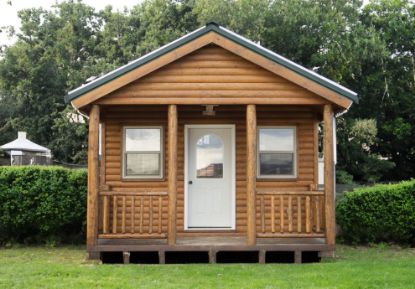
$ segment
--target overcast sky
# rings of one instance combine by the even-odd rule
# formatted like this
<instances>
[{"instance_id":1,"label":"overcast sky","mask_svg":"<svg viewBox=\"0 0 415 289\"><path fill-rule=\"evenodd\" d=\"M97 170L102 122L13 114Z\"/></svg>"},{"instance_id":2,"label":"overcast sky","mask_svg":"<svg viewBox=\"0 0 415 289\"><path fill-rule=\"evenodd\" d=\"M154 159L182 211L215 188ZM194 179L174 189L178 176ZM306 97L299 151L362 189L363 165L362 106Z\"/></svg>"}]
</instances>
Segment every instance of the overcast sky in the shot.
<instances>
[{"instance_id":1,"label":"overcast sky","mask_svg":"<svg viewBox=\"0 0 415 289\"><path fill-rule=\"evenodd\" d=\"M27 8L38 7L42 7L48 9L57 2L61 2L63 1L49 0L12 0L12 5L7 4L8 1L4 0L0 0L0 27L2 26L11 25L17 28L21 25L17 16L17 12L22 9ZM98 9L102 9L108 5L112 5L116 9L122 10L125 6L129 8L142 1L138 0L83 0L84 3L94 7ZM13 42L13 40L9 39L2 32L0 35L0 45L9 44Z\"/></svg>"}]
</instances>

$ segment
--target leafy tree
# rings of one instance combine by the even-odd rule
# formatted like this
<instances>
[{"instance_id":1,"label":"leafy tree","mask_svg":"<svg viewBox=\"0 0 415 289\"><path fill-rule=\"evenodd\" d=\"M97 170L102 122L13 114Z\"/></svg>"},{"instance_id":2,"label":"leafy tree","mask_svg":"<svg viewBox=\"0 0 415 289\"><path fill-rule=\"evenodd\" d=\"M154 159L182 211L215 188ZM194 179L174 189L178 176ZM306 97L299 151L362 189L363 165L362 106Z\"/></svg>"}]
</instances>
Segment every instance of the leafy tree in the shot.
<instances>
[{"instance_id":1,"label":"leafy tree","mask_svg":"<svg viewBox=\"0 0 415 289\"><path fill-rule=\"evenodd\" d=\"M51 132L60 113L66 106L63 102L63 97L69 88L79 85L94 69L99 70L91 57L95 46L95 40L94 36L98 31L98 27L93 9L83 4L70 1L58 5L56 11L52 12L41 9L29 9L18 12L22 23L21 32L17 35L18 41L14 45L7 48L0 63L0 80L1 102L7 109L2 118L0 142L10 141L11 133L15 138L15 130L26 130L33 141L49 146L56 135ZM62 160L72 162L72 155L66 155ZM84 126L82 139L85 137L86 128ZM66 138L71 136L65 134L60 137ZM60 155L56 148L53 152Z\"/></svg>"},{"instance_id":2,"label":"leafy tree","mask_svg":"<svg viewBox=\"0 0 415 289\"><path fill-rule=\"evenodd\" d=\"M131 16L141 18L141 28L143 32L143 37L137 48L137 52L141 55L148 53L172 41L197 28L199 25L196 21L192 8L193 2L188 0L175 1L171 0L146 0L140 5L134 7L131 12Z\"/></svg>"},{"instance_id":3,"label":"leafy tree","mask_svg":"<svg viewBox=\"0 0 415 289\"><path fill-rule=\"evenodd\" d=\"M376 151L396 163L396 168L384 176L388 179L400 179L413 177L415 169L415 62L415 7L413 2L402 0L389 1L381 0L374 0L367 5L363 11L361 18L363 23L377 32L384 45L385 53L379 56L377 63L371 63L378 69L377 78L369 77L370 83L366 89L367 93L360 106L356 107L360 114L370 115L377 118L379 131L379 141ZM368 100L372 106L365 109L364 106ZM372 92L376 87L382 91Z\"/></svg>"},{"instance_id":4,"label":"leafy tree","mask_svg":"<svg viewBox=\"0 0 415 289\"><path fill-rule=\"evenodd\" d=\"M358 181L366 183L373 183L379 181L385 172L393 168L395 165L394 163L384 159L380 155L373 151L373 148L378 141L377 136L378 131L375 119L359 119L351 120L339 117L337 120L338 142L338 148L337 152L338 158L338 170L350 173L355 181Z\"/></svg>"},{"instance_id":5,"label":"leafy tree","mask_svg":"<svg viewBox=\"0 0 415 289\"><path fill-rule=\"evenodd\" d=\"M73 116L78 113L63 103L63 95L93 76L98 76L145 54L211 21L215 21L329 78L337 81L358 92L361 104L351 106L351 111L339 119L338 139L339 143L339 168L359 181L370 182L378 180L410 178L415 173L415 100L414 96L415 74L415 7L409 0L372 0L364 8L359 0L147 0L123 11L115 11L109 6L99 12L79 1L68 0L54 6L52 11L40 9L26 9L19 13L22 24L16 43L0 51L0 144L12 140L18 129L26 129L33 140L50 147L58 160L66 162L85 162L86 135L87 129L84 122L74 122Z\"/></svg>"}]
</instances>

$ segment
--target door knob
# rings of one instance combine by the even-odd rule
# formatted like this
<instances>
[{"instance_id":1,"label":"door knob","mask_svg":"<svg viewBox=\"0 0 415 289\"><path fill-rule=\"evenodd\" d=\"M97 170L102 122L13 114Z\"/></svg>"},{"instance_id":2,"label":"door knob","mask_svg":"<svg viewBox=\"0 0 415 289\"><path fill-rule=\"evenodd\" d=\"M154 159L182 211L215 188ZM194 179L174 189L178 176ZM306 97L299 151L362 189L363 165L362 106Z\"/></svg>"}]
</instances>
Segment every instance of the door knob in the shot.
<instances>
[{"instance_id":1,"label":"door knob","mask_svg":"<svg viewBox=\"0 0 415 289\"><path fill-rule=\"evenodd\" d=\"M192 181L188 181L188 184L193 184L193 182Z\"/></svg>"}]
</instances>

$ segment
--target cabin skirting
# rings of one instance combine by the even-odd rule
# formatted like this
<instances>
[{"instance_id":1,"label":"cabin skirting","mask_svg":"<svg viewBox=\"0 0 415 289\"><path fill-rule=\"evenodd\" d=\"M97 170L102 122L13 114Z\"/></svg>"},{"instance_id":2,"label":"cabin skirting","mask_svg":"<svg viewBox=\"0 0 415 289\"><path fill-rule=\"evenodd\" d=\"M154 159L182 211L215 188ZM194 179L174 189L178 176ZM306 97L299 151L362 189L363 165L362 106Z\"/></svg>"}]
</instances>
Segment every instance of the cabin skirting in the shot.
<instances>
[{"instance_id":1,"label":"cabin skirting","mask_svg":"<svg viewBox=\"0 0 415 289\"><path fill-rule=\"evenodd\" d=\"M168 245L166 239L141 240L119 239L116 241L113 239L100 239L97 245L90 249L89 253L92 257L101 258L101 254L109 252L117 252L123 255L123 263L127 264L130 263L129 257L133 253L140 253L151 252L157 254L157 260L159 264L166 264L166 254L173 253L183 253L192 254L205 253L208 257L207 261L210 263L216 263L218 254L227 253L233 254L239 261L238 255L249 253L254 257L248 262L268 263L268 254L279 253L292 253L292 262L298 263L302 263L302 256L306 253L314 252L318 253L318 257L327 256L331 256L335 250L334 245L327 245L323 238L310 238L305 240L297 238L283 239L258 238L255 245L246 246L246 238L242 237L178 237L176 246ZM283 254L284 259L274 258L274 262L282 261L286 262L291 260Z\"/></svg>"}]
</instances>

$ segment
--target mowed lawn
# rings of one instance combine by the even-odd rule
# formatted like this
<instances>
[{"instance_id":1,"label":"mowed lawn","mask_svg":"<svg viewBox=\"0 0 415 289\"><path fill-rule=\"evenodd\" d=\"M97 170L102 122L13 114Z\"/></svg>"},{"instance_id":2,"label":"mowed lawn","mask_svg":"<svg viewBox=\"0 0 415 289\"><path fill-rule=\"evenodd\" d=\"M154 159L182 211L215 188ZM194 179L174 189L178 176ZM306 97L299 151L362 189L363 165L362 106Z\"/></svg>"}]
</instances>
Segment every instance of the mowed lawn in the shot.
<instances>
[{"instance_id":1,"label":"mowed lawn","mask_svg":"<svg viewBox=\"0 0 415 289\"><path fill-rule=\"evenodd\" d=\"M85 262L85 252L83 247L62 247L58 248L38 247L27 247L8 249L0 249L0 288L156 288L160 289L169 288L348 288L415 288L415 249L404 249L396 247L384 247L380 246L371 248L359 247L338 246L335 260L324 260L320 263L298 265L294 264L220 264L212 265L208 264L164 265L102 265Z\"/></svg>"}]
</instances>

